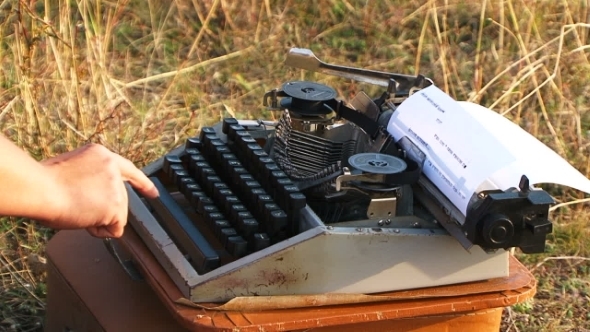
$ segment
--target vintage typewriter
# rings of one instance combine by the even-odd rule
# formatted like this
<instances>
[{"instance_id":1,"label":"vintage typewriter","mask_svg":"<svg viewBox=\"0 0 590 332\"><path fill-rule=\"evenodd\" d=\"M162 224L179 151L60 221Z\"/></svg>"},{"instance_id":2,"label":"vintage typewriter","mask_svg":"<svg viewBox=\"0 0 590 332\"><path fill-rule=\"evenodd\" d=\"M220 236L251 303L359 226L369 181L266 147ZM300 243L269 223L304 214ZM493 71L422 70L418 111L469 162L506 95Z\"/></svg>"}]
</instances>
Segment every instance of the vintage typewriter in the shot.
<instances>
[{"instance_id":1,"label":"vintage typewriter","mask_svg":"<svg viewBox=\"0 0 590 332\"><path fill-rule=\"evenodd\" d=\"M162 195L157 199L145 199L128 186L130 205L129 222L187 299L194 302L219 302L242 296L354 293L365 294L466 282L507 276L509 248L519 247L525 253L542 252L551 229L548 212L553 199L543 190L530 190L526 177L509 190L480 193L472 198L469 213L461 214L421 171L423 159L418 148L407 140L395 141L385 128L396 107L412 94L433 84L429 78L372 71L329 64L319 60L310 50L294 48L287 55L286 66L320 72L377 85L383 88L382 94L373 99L363 92L349 102L339 100L334 88L314 82L291 81L263 95L262 105L281 113L278 121L225 119L216 125L203 128L198 135L146 167L144 171L156 185Z\"/></svg>"}]
</instances>

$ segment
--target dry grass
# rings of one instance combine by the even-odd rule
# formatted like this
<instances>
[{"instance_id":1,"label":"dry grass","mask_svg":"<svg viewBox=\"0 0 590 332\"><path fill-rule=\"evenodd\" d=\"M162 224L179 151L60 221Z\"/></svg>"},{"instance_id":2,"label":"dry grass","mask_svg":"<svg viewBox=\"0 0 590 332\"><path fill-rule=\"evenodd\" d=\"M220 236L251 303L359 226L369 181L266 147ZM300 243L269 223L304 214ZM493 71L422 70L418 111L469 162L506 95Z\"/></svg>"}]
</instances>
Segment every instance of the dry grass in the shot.
<instances>
[{"instance_id":1,"label":"dry grass","mask_svg":"<svg viewBox=\"0 0 590 332\"><path fill-rule=\"evenodd\" d=\"M229 115L241 118L274 117L261 106L262 94L289 79L313 79L336 87L342 98L349 98L361 89L375 93L375 87L282 67L285 53L291 46L310 48L328 62L409 74L423 73L457 100L471 100L498 111L543 141L588 176L590 172L590 131L589 90L590 64L588 60L589 7L582 1L485 0L477 4L459 0L383 1L325 0L314 6L306 2L258 0L92 1L4 1L0 1L0 126L3 132L39 160L90 142L99 142L143 166L203 127ZM588 218L590 211L581 193L565 188L550 188L561 205L552 213L557 227L550 239L547 254L520 256L540 280L539 291L534 301L507 309L503 331L580 331L590 328L590 263L580 257L590 257ZM41 328L45 295L43 273L36 273L29 258L43 255L43 246L53 233L25 220L3 219L0 228L0 329L30 331Z\"/></svg>"}]
</instances>

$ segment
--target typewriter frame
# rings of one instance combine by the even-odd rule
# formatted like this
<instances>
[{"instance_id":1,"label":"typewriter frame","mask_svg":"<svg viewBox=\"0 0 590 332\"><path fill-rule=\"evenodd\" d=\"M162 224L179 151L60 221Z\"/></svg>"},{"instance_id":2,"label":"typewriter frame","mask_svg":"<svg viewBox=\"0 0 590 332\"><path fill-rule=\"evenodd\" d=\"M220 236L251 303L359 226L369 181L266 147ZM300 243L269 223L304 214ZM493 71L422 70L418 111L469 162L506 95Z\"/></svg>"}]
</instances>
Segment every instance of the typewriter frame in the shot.
<instances>
[{"instance_id":1,"label":"typewriter frame","mask_svg":"<svg viewBox=\"0 0 590 332\"><path fill-rule=\"evenodd\" d=\"M225 302L237 297L323 294L329 293L365 294L454 284L507 276L509 272L509 250L487 252L477 245L467 250L443 228L434 221L428 221L415 217L396 217L387 225L378 225L378 220L364 220L331 226L324 224L308 205L301 213L299 234L232 262L205 274L199 275L133 189L127 184L129 199L129 222L175 283L185 298L193 302ZM147 176L156 175L163 167L163 157L142 169ZM225 139L219 123L215 128L219 137ZM180 155L184 148L179 147L169 153ZM419 228L413 227L417 222L430 226Z\"/></svg>"}]
</instances>

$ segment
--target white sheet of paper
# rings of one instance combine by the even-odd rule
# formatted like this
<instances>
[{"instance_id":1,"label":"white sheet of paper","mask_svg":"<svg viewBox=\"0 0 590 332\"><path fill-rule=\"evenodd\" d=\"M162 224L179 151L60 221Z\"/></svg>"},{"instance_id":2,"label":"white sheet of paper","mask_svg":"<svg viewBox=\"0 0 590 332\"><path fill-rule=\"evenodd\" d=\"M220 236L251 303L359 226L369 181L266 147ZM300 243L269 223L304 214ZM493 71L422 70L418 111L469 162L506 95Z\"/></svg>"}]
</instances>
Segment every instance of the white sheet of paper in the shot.
<instances>
[{"instance_id":1,"label":"white sheet of paper","mask_svg":"<svg viewBox=\"0 0 590 332\"><path fill-rule=\"evenodd\" d=\"M406 136L426 154L427 160L423 166L423 172L451 201L457 208L465 214L469 200L473 194L482 190L493 189L505 190L511 187L517 187L523 174L527 176L532 184L545 183L554 183L569 186L590 193L590 181L549 148L518 126L495 112L477 104L456 101L435 86L431 86L414 94L400 105L390 120L387 129L396 140Z\"/></svg>"},{"instance_id":2,"label":"white sheet of paper","mask_svg":"<svg viewBox=\"0 0 590 332\"><path fill-rule=\"evenodd\" d=\"M582 174L558 154L530 134L514 123L496 112L477 104L469 102L458 102L476 120L497 132L497 140L517 158L514 162L493 174L480 185L477 191L499 188L505 190L520 180L520 175L525 174L533 185L545 183L557 184L567 186L590 194L590 180Z\"/></svg>"}]
</instances>

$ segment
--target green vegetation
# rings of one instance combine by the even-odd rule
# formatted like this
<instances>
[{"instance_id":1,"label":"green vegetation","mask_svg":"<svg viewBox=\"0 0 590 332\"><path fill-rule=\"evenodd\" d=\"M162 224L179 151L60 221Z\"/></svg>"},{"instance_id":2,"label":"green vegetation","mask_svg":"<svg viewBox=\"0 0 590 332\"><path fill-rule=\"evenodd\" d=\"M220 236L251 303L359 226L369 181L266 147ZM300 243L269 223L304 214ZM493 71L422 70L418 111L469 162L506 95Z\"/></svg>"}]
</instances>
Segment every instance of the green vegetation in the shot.
<instances>
[{"instance_id":1,"label":"green vegetation","mask_svg":"<svg viewBox=\"0 0 590 332\"><path fill-rule=\"evenodd\" d=\"M586 1L557 1L493 0L474 2L454 0L387 1L325 0L316 5L309 2L256 0L248 1L209 0L39 1L0 1L0 129L37 159L46 158L90 142L98 142L134 161L139 167L151 162L203 127L229 115L239 118L272 118L276 115L262 108L262 94L289 79L312 79L334 86L346 100L362 89L375 93L376 88L333 77L283 67L284 56L290 47L310 48L328 62L431 77L439 87L458 100L470 100L500 112L551 147L586 175L590 174L589 42L590 12ZM582 194L567 188L551 188L560 205L551 214L556 223L546 254L518 256L539 280L538 293L533 300L505 310L503 331L582 331L590 329L590 271L589 210ZM0 222L0 330L39 331L42 325L45 291L43 270L35 268L52 233L26 220L4 219Z\"/></svg>"}]
</instances>

